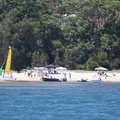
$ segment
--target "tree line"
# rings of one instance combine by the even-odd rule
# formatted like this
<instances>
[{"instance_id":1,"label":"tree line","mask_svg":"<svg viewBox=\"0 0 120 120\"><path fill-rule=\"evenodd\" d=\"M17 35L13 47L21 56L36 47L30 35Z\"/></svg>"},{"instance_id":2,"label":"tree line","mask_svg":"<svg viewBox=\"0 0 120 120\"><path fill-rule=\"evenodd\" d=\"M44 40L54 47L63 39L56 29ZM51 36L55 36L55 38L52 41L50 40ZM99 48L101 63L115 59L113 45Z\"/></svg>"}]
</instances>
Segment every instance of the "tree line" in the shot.
<instances>
[{"instance_id":1,"label":"tree line","mask_svg":"<svg viewBox=\"0 0 120 120\"><path fill-rule=\"evenodd\" d=\"M12 69L17 70L25 69L25 68L37 66L44 66L48 64L55 64L63 66L69 69L81 69L92 70L98 66L102 66L106 67L110 69L119 69L120 67L120 21L120 0L86 0L28 0L1 0L0 3L0 65L2 65L5 59L8 50L8 46L12 46L13 55L12 64Z\"/></svg>"}]
</instances>

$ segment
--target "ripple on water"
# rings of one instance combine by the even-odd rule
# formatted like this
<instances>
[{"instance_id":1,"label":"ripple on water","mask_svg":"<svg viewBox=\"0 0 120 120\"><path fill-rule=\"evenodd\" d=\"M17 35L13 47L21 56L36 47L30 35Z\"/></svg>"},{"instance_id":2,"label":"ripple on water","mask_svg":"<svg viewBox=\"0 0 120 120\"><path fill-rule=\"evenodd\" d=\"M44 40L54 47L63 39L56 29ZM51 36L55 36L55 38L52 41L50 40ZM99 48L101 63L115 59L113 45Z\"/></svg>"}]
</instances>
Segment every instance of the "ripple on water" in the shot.
<instances>
[{"instance_id":1,"label":"ripple on water","mask_svg":"<svg viewBox=\"0 0 120 120\"><path fill-rule=\"evenodd\" d=\"M16 83L11 85L6 83L7 84L1 85L0 86L0 120L53 120L104 120L118 120L120 117L119 111L120 109L120 84L110 84L102 83L98 84L92 83L83 84L57 83L25 83Z\"/></svg>"}]
</instances>

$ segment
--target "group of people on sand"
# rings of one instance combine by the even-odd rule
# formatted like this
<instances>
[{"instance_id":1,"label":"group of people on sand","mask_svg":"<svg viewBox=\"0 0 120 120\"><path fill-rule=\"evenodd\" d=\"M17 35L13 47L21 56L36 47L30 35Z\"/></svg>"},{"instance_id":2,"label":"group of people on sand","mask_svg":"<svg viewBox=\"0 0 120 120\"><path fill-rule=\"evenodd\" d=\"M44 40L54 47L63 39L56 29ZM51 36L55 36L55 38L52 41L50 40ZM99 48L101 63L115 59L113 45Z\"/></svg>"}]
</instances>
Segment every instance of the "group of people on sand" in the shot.
<instances>
[{"instance_id":1,"label":"group of people on sand","mask_svg":"<svg viewBox=\"0 0 120 120\"><path fill-rule=\"evenodd\" d=\"M105 77L107 77L107 76L106 72L102 71L100 71L99 70L98 75Z\"/></svg>"},{"instance_id":2,"label":"group of people on sand","mask_svg":"<svg viewBox=\"0 0 120 120\"><path fill-rule=\"evenodd\" d=\"M41 76L41 73L39 72L35 72L31 70L31 71L26 73L27 76L30 77L36 77Z\"/></svg>"},{"instance_id":3,"label":"group of people on sand","mask_svg":"<svg viewBox=\"0 0 120 120\"><path fill-rule=\"evenodd\" d=\"M103 71L99 71L93 76L95 80L96 79L101 80L102 77L106 77L105 78L109 75L105 74L107 73Z\"/></svg>"}]
</instances>

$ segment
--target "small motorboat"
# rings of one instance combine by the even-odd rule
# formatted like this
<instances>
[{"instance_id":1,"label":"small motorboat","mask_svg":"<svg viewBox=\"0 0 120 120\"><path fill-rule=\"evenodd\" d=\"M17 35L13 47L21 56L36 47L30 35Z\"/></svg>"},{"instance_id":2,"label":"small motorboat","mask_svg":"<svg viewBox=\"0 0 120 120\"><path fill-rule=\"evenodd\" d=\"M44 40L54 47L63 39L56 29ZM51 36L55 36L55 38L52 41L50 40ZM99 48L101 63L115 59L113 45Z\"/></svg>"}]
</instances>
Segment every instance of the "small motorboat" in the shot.
<instances>
[{"instance_id":1,"label":"small motorboat","mask_svg":"<svg viewBox=\"0 0 120 120\"><path fill-rule=\"evenodd\" d=\"M45 77L42 78L43 81L55 82L59 82L61 81L57 78Z\"/></svg>"},{"instance_id":2,"label":"small motorboat","mask_svg":"<svg viewBox=\"0 0 120 120\"><path fill-rule=\"evenodd\" d=\"M67 80L67 78L63 78L53 77L43 77L42 79L43 81L56 82L66 82Z\"/></svg>"},{"instance_id":3,"label":"small motorboat","mask_svg":"<svg viewBox=\"0 0 120 120\"><path fill-rule=\"evenodd\" d=\"M80 79L82 80L78 80L78 82L88 82L87 79Z\"/></svg>"}]
</instances>

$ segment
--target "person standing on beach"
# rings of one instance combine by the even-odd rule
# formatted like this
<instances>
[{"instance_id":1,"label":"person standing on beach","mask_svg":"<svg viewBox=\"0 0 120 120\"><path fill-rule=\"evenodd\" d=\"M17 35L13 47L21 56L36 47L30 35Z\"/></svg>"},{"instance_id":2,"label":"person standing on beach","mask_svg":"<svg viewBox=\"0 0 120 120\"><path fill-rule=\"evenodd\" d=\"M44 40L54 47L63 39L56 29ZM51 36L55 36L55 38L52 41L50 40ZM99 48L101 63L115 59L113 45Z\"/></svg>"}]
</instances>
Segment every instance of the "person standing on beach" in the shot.
<instances>
[{"instance_id":1,"label":"person standing on beach","mask_svg":"<svg viewBox=\"0 0 120 120\"><path fill-rule=\"evenodd\" d=\"M69 73L69 78L71 78L71 73Z\"/></svg>"}]
</instances>

